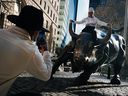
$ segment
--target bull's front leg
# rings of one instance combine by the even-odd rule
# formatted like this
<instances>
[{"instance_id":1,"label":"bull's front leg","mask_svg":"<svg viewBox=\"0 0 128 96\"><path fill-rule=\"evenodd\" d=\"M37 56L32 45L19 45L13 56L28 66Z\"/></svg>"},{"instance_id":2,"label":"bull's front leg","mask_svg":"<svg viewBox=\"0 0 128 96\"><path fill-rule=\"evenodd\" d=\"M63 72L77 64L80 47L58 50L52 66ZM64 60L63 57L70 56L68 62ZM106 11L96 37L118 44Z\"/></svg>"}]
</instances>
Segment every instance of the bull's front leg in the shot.
<instances>
[{"instance_id":1,"label":"bull's front leg","mask_svg":"<svg viewBox=\"0 0 128 96\"><path fill-rule=\"evenodd\" d=\"M52 75L55 74L55 73L61 64L66 62L68 59L72 58L73 54L74 53L64 53L63 55L56 60L54 66L53 64Z\"/></svg>"},{"instance_id":2,"label":"bull's front leg","mask_svg":"<svg viewBox=\"0 0 128 96\"><path fill-rule=\"evenodd\" d=\"M89 79L92 73L95 73L99 66L100 66L107 60L108 56L108 55L104 53L102 56L102 58L97 62L89 63L88 61L88 63L84 68L84 72L80 74L80 76L75 79L75 83L79 85L87 84L87 82Z\"/></svg>"}]
</instances>

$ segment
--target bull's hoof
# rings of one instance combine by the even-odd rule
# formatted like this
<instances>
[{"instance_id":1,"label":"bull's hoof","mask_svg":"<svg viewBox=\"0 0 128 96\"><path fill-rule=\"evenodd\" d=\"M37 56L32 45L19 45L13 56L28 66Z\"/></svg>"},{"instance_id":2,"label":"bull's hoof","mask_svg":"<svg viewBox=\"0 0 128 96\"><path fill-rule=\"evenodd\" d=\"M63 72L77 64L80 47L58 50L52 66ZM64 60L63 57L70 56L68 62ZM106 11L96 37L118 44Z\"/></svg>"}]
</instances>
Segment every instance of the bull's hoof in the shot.
<instances>
[{"instance_id":1,"label":"bull's hoof","mask_svg":"<svg viewBox=\"0 0 128 96\"><path fill-rule=\"evenodd\" d=\"M121 80L118 78L112 78L110 83L112 84L116 84L120 85L121 84Z\"/></svg>"}]
</instances>

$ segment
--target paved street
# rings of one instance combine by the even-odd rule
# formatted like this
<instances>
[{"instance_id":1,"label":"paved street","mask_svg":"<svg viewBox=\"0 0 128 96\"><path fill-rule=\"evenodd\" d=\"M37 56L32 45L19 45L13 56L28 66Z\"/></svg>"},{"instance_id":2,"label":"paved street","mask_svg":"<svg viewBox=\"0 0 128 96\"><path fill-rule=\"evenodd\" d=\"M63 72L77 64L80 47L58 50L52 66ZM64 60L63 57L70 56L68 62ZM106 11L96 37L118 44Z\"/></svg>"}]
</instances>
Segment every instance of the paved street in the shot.
<instances>
[{"instance_id":1,"label":"paved street","mask_svg":"<svg viewBox=\"0 0 128 96\"><path fill-rule=\"evenodd\" d=\"M93 74L89 80L89 81L88 85L76 86L72 86L72 83L75 78L76 77L80 74L79 73L63 72L57 72L54 76L54 78L46 82L44 82L40 80L34 78L30 75L28 74L24 74L19 77L13 85L11 91L10 90L9 94L15 94L21 92L27 91L28 92L35 92L43 94L41 95L44 96L128 96L128 91L127 93L128 87L128 83L126 82L122 82L122 84L118 86L119 85L113 85L109 84L109 80L105 77L98 74Z\"/></svg>"}]
</instances>

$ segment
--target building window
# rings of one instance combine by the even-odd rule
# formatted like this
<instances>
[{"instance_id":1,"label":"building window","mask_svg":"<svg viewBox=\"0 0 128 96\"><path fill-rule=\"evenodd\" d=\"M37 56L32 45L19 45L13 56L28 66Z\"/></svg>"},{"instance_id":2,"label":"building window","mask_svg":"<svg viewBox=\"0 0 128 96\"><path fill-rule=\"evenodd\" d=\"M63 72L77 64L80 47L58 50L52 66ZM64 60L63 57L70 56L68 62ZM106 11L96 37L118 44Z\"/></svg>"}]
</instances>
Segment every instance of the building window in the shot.
<instances>
[{"instance_id":1,"label":"building window","mask_svg":"<svg viewBox=\"0 0 128 96\"><path fill-rule=\"evenodd\" d=\"M55 23L57 23L57 18L56 16Z\"/></svg>"},{"instance_id":2,"label":"building window","mask_svg":"<svg viewBox=\"0 0 128 96\"><path fill-rule=\"evenodd\" d=\"M59 18L59 21L63 21L63 18Z\"/></svg>"},{"instance_id":3,"label":"building window","mask_svg":"<svg viewBox=\"0 0 128 96\"><path fill-rule=\"evenodd\" d=\"M59 15L64 15L64 12L60 11L62 12L59 12Z\"/></svg>"},{"instance_id":4,"label":"building window","mask_svg":"<svg viewBox=\"0 0 128 96\"><path fill-rule=\"evenodd\" d=\"M47 12L49 15L49 7L50 9L49 5L48 8Z\"/></svg>"},{"instance_id":5,"label":"building window","mask_svg":"<svg viewBox=\"0 0 128 96\"><path fill-rule=\"evenodd\" d=\"M64 9L64 6L60 6L60 9Z\"/></svg>"},{"instance_id":6,"label":"building window","mask_svg":"<svg viewBox=\"0 0 128 96\"><path fill-rule=\"evenodd\" d=\"M59 25L58 24L58 28L63 28L63 26Z\"/></svg>"},{"instance_id":7,"label":"building window","mask_svg":"<svg viewBox=\"0 0 128 96\"><path fill-rule=\"evenodd\" d=\"M48 28L48 21L46 19L46 28Z\"/></svg>"},{"instance_id":8,"label":"building window","mask_svg":"<svg viewBox=\"0 0 128 96\"><path fill-rule=\"evenodd\" d=\"M40 0L40 5L42 5L42 0Z\"/></svg>"},{"instance_id":9,"label":"building window","mask_svg":"<svg viewBox=\"0 0 128 96\"><path fill-rule=\"evenodd\" d=\"M58 10L58 5L57 7L57 12Z\"/></svg>"},{"instance_id":10,"label":"building window","mask_svg":"<svg viewBox=\"0 0 128 96\"><path fill-rule=\"evenodd\" d=\"M57 42L59 40L58 36L57 38Z\"/></svg>"},{"instance_id":11,"label":"building window","mask_svg":"<svg viewBox=\"0 0 128 96\"><path fill-rule=\"evenodd\" d=\"M46 1L44 1L44 11L46 8Z\"/></svg>"},{"instance_id":12,"label":"building window","mask_svg":"<svg viewBox=\"0 0 128 96\"><path fill-rule=\"evenodd\" d=\"M56 8L56 2L55 0L54 8Z\"/></svg>"},{"instance_id":13,"label":"building window","mask_svg":"<svg viewBox=\"0 0 128 96\"><path fill-rule=\"evenodd\" d=\"M58 24L58 28L63 28L63 26L59 25Z\"/></svg>"},{"instance_id":14,"label":"building window","mask_svg":"<svg viewBox=\"0 0 128 96\"><path fill-rule=\"evenodd\" d=\"M60 34L59 30L57 33L58 34Z\"/></svg>"},{"instance_id":15,"label":"building window","mask_svg":"<svg viewBox=\"0 0 128 96\"><path fill-rule=\"evenodd\" d=\"M56 47L58 47L58 44L56 44Z\"/></svg>"},{"instance_id":16,"label":"building window","mask_svg":"<svg viewBox=\"0 0 128 96\"><path fill-rule=\"evenodd\" d=\"M54 35L56 35L56 30L55 28Z\"/></svg>"},{"instance_id":17,"label":"building window","mask_svg":"<svg viewBox=\"0 0 128 96\"><path fill-rule=\"evenodd\" d=\"M52 9L51 12L50 17L52 17Z\"/></svg>"},{"instance_id":18,"label":"building window","mask_svg":"<svg viewBox=\"0 0 128 96\"><path fill-rule=\"evenodd\" d=\"M5 13L1 12L0 17L0 28L3 28L5 16Z\"/></svg>"},{"instance_id":19,"label":"building window","mask_svg":"<svg viewBox=\"0 0 128 96\"><path fill-rule=\"evenodd\" d=\"M53 14L53 21L55 18L55 14Z\"/></svg>"},{"instance_id":20,"label":"building window","mask_svg":"<svg viewBox=\"0 0 128 96\"><path fill-rule=\"evenodd\" d=\"M52 4L53 4L53 0L52 0Z\"/></svg>"},{"instance_id":21,"label":"building window","mask_svg":"<svg viewBox=\"0 0 128 96\"><path fill-rule=\"evenodd\" d=\"M60 25L58 25L58 28L60 28Z\"/></svg>"}]
</instances>

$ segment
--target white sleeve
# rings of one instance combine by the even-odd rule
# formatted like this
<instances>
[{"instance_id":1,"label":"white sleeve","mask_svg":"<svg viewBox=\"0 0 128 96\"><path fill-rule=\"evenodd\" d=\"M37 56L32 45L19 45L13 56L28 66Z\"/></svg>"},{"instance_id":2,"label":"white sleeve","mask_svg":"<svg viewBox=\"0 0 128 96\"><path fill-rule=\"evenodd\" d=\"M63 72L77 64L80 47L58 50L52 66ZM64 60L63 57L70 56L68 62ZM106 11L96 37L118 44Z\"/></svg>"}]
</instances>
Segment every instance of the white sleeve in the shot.
<instances>
[{"instance_id":1,"label":"white sleeve","mask_svg":"<svg viewBox=\"0 0 128 96\"><path fill-rule=\"evenodd\" d=\"M86 22L87 22L87 18L85 18L80 21L74 21L75 24L82 24Z\"/></svg>"},{"instance_id":2,"label":"white sleeve","mask_svg":"<svg viewBox=\"0 0 128 96\"><path fill-rule=\"evenodd\" d=\"M51 60L50 53L48 51L44 51L43 56L42 55L39 51L37 47L36 48L35 53L32 57L30 63L27 68L27 71L33 75L37 78L45 81L49 80L51 76L52 68L53 65Z\"/></svg>"},{"instance_id":3,"label":"white sleeve","mask_svg":"<svg viewBox=\"0 0 128 96\"><path fill-rule=\"evenodd\" d=\"M98 25L103 26L107 26L107 23L106 23L102 21L97 18L96 17L97 23Z\"/></svg>"}]
</instances>

